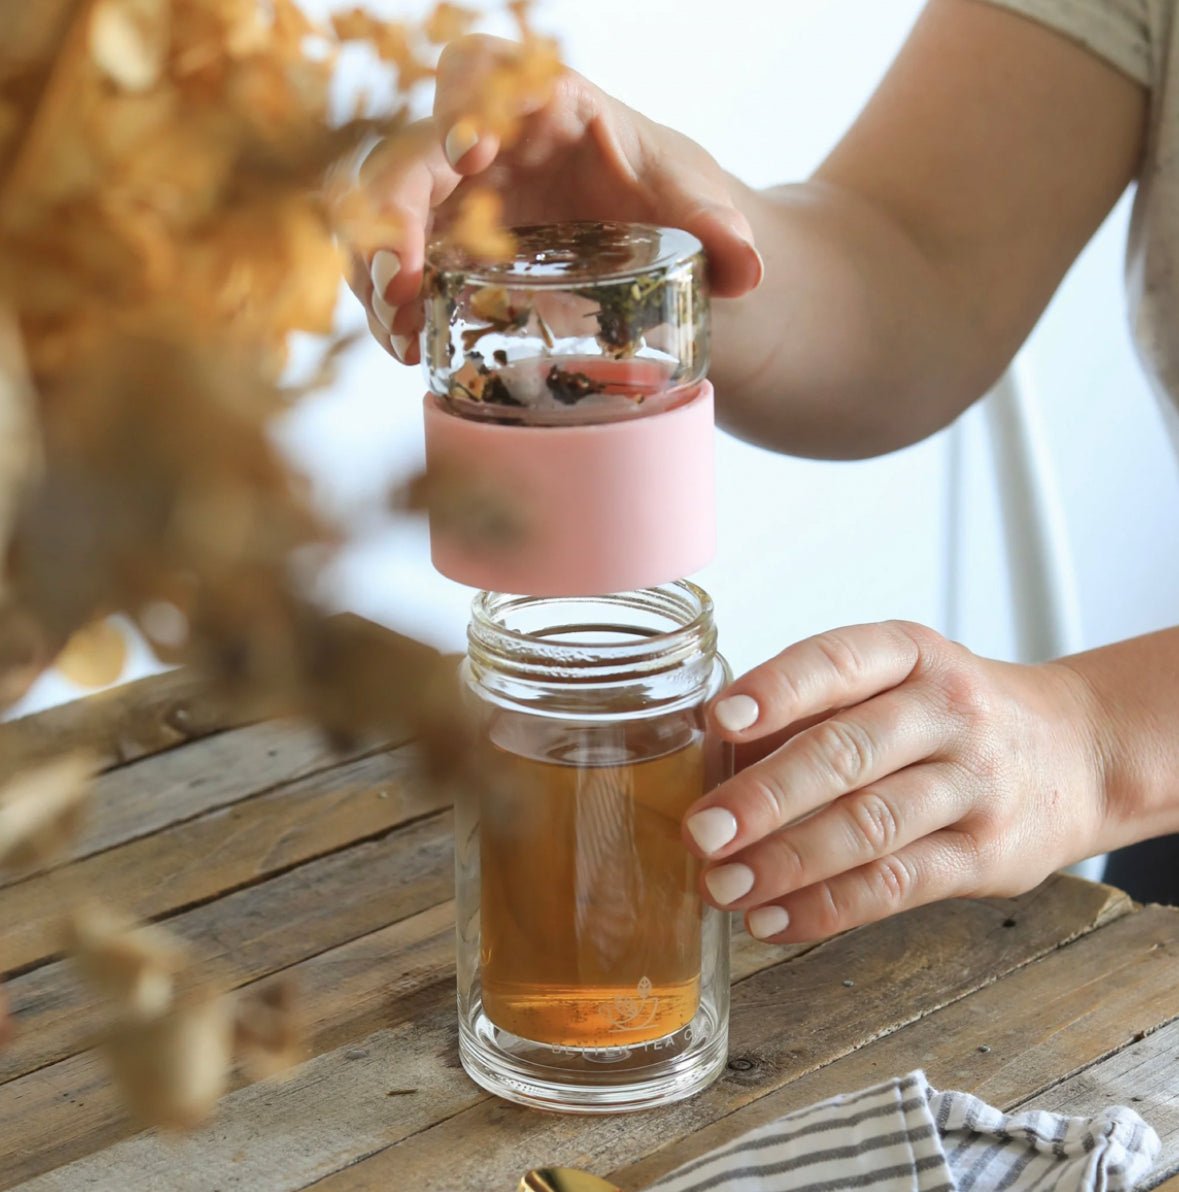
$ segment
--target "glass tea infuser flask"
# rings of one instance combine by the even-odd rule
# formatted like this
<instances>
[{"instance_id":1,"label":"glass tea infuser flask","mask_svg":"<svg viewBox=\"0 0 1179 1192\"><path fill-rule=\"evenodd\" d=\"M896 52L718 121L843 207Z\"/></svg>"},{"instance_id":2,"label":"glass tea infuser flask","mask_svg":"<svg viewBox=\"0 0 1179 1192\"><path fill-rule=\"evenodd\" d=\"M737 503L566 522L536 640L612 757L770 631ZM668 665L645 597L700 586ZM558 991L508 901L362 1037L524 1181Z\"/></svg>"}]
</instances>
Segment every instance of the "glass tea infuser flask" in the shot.
<instances>
[{"instance_id":1,"label":"glass tea infuser flask","mask_svg":"<svg viewBox=\"0 0 1179 1192\"><path fill-rule=\"evenodd\" d=\"M712 389L707 380L708 316L701 245L684 231L618 223L569 223L515 229L516 255L495 265L475 264L444 245L431 248L424 282L427 468L433 480L449 478L494 511L487 523L505 532L466 535L432 510L431 551L440 572L483 590L473 604L462 686L478 729L479 765L456 799L456 914L460 1057L480 1085L513 1101L572 1112L607 1112L666 1104L697 1092L718 1075L727 1059L729 917L702 902L698 863L681 842L685 809L732 772L728 749L710 733L702 710L726 681L708 594L682 578L709 561L715 540Z\"/></svg>"}]
</instances>

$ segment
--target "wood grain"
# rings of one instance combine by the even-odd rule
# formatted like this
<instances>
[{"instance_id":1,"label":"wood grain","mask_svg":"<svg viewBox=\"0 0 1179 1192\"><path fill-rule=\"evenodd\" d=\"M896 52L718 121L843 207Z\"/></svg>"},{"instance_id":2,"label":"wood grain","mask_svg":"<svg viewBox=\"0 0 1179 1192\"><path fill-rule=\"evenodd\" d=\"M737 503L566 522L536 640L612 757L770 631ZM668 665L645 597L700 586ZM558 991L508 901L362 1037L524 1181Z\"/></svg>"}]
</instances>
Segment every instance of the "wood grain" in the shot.
<instances>
[{"instance_id":1,"label":"wood grain","mask_svg":"<svg viewBox=\"0 0 1179 1192\"><path fill-rule=\"evenodd\" d=\"M186 670L178 669L154 675L15 720L0 723L0 775L53 758L66 751L85 750L94 756L101 767L111 767L164 750L235 724L236 717L224 701L210 693L203 682Z\"/></svg>"},{"instance_id":2,"label":"wood grain","mask_svg":"<svg viewBox=\"0 0 1179 1192\"><path fill-rule=\"evenodd\" d=\"M437 811L449 803L448 793L419 779L416 753L409 748L365 758L340 766L79 861L65 869L31 878L8 888L3 894L7 924L0 942L0 970L12 970L44 960L58 951L58 925L63 905L82 896L97 895L135 915L157 917L256 882L273 873L391 829L408 820Z\"/></svg>"},{"instance_id":3,"label":"wood grain","mask_svg":"<svg viewBox=\"0 0 1179 1192\"><path fill-rule=\"evenodd\" d=\"M448 900L452 893L452 828L449 814L426 818L377 840L337 852L168 919L169 928L189 943L198 956L230 966L241 982L255 980ZM17 1028L14 1039L0 1054L0 1078L6 1081L69 1055L87 1045L96 1005L76 980L69 961L57 961L10 980L7 988Z\"/></svg>"},{"instance_id":4,"label":"wood grain","mask_svg":"<svg viewBox=\"0 0 1179 1192\"><path fill-rule=\"evenodd\" d=\"M616 1137L650 1147L700 1125L862 1045L891 1026L898 1003L920 1016L1053 948L1060 937L1075 934L1127 904L1106 890L1059 878L1035 896L1038 911L1020 929L1001 926L1019 918L1032 900L942 904L831 942L737 984L756 992L734 1014L734 1038L755 1037L762 1048L754 1082L744 1070L686 1106L627 1118L583 1121L531 1113L489 1098L469 1082L457 1064L453 1000L420 1014L412 1025L381 1030L308 1062L276 1093L258 1085L232 1095L215 1127L176 1148L145 1134L116 1145L31 1187L81 1187L95 1178L129 1190L152 1187L169 1163L199 1154L204 1187L232 1180L247 1187L296 1188L328 1175L325 1188L413 1186L411 1176L431 1188L499 1187L521 1154L549 1162L548 1148L563 1133L581 1157ZM774 983L775 1001L768 1005L764 981L773 974L798 970L798 982ZM867 972L862 937L878 935L875 970ZM958 939L957 950L947 942L932 956L927 941ZM850 971L860 974L851 990L842 984ZM430 1175L426 1168L444 1156L447 1164ZM750 1052L739 1048L735 1057L740 1070ZM341 1171L345 1163L372 1152L372 1157ZM800 1036L812 1042L802 1051L795 1046ZM395 1088L417 1091L388 1097ZM322 1105L334 1107L325 1120Z\"/></svg>"},{"instance_id":5,"label":"wood grain","mask_svg":"<svg viewBox=\"0 0 1179 1192\"><path fill-rule=\"evenodd\" d=\"M1127 1046L1137 1033L1152 1031L1179 1015L1173 992L1179 979L1179 910L1149 908L1108 925L920 1021L880 1039L755 1100L689 1136L668 1139L645 1158L618 1162L611 1177L624 1188L641 1188L672 1169L782 1115L837 1094L858 1089L921 1066L935 1088L968 1090L1005 1111L1040 1101L1056 1082L1091 1066L1093 1059ZM753 1065L738 1078L755 1086L766 1084L764 1058L735 1055L733 1060L752 1059Z\"/></svg>"},{"instance_id":6,"label":"wood grain","mask_svg":"<svg viewBox=\"0 0 1179 1192\"><path fill-rule=\"evenodd\" d=\"M367 742L338 754L316 727L292 721L277 721L221 731L98 775L86 808L86 821L71 854L75 861L265 791L403 742ZM0 889L32 876L32 872L0 872Z\"/></svg>"},{"instance_id":7,"label":"wood grain","mask_svg":"<svg viewBox=\"0 0 1179 1192\"><path fill-rule=\"evenodd\" d=\"M452 895L452 827L448 813L410 825L388 836L301 866L263 884L178 916L169 924L209 956L226 956L243 980L256 979L376 929L442 905ZM135 1131L118 1104L96 1055L87 1051L0 1085L0 1188L101 1148ZM384 1004L392 1017L398 1012L389 1004L393 994L406 1000L407 1012L416 1013L420 991L433 983L433 970L424 970L415 978L400 967L418 951L412 948L408 959L395 951L383 957L377 974L390 985ZM58 1022L59 1035L76 1047L86 1044L95 1024L87 1016L75 1013ZM445 932L446 977L435 1004L453 1009L453 944ZM41 1049L40 1032L22 1031L12 1049L28 1039L24 1060ZM428 939L417 946L428 951Z\"/></svg>"},{"instance_id":8,"label":"wood grain","mask_svg":"<svg viewBox=\"0 0 1179 1192\"><path fill-rule=\"evenodd\" d=\"M724 1079L690 1102L653 1114L585 1121L533 1113L489 1098L316 1185L323 1192L354 1192L385 1187L393 1180L422 1191L498 1185L537 1163L591 1167L599 1171L622 1165L679 1138L695 1142L701 1129L813 1073L830 1071L843 1056L854 1054L903 1025L897 1010L918 1021L980 988L992 988L1037 955L1068 955L1040 936L1034 924L1055 921L1058 935L1072 937L1108 915L1112 905L1128 910L1125 899L1077 898L1086 892L1070 880L1058 879L1021 900L980 903L943 903L843 936L789 963L759 973L735 987L729 1070ZM456 1144L462 1136L479 1138L478 1153ZM822 1098L804 1093L796 1108ZM1179 940L1179 918L1170 924ZM631 1179L621 1187L643 1187Z\"/></svg>"},{"instance_id":9,"label":"wood grain","mask_svg":"<svg viewBox=\"0 0 1179 1192\"><path fill-rule=\"evenodd\" d=\"M1030 1107L1079 1116L1091 1116L1111 1104L1123 1104L1135 1110L1158 1133L1163 1145L1162 1154L1153 1171L1152 1185L1179 1170L1179 1021L1172 1021L1070 1078L1039 1093ZM1172 1012L1179 1019L1179 1005L1172 1004Z\"/></svg>"}]
</instances>

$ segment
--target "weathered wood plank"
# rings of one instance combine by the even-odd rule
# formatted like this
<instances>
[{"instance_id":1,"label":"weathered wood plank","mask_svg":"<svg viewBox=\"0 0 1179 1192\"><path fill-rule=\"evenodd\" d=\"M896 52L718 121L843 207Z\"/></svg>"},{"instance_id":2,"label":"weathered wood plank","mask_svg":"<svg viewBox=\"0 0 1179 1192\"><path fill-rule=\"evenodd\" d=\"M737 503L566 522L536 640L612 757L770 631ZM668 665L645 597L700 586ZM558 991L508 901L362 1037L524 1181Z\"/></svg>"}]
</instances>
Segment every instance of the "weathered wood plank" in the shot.
<instances>
[{"instance_id":1,"label":"weathered wood plank","mask_svg":"<svg viewBox=\"0 0 1179 1192\"><path fill-rule=\"evenodd\" d=\"M779 1088L694 1132L674 1133L643 1159L627 1158L595 1168L626 1188L642 1188L670 1170L780 1116L842 1092L853 1091L921 1066L936 1088L966 1090L1007 1111L1028 1104L1051 1109L1052 1088L1102 1056L1128 1046L1136 1035L1167 1024L1179 1014L1173 991L1179 983L1179 911L1151 907L1106 926L934 1014ZM726 1077L757 1087L778 1083L773 1058L759 1048L733 1057L744 1070ZM564 1162L561 1152L555 1150L552 1162Z\"/></svg>"},{"instance_id":2,"label":"weathered wood plank","mask_svg":"<svg viewBox=\"0 0 1179 1192\"><path fill-rule=\"evenodd\" d=\"M317 1011L325 1024L342 1005L342 997L370 998L373 1014L388 1014L385 1025L403 1011L417 1014L422 991L436 983L427 956L445 957L445 979L431 1005L453 1007L453 945L449 928L438 938L416 936L411 916L432 913L452 895L452 830L449 813L410 825L381 839L311 862L262 884L177 916L169 925L207 955L226 958L241 980L252 980L404 919L406 926L387 956L380 951L389 941L360 941L361 956L326 956L326 971L353 968L339 999ZM0 1188L96 1150L133 1132L95 1055L87 1051L0 1086ZM94 1023L77 1012L58 1027L74 1046L84 1044ZM25 1039L35 1054L40 1042L31 1032L20 1032L11 1048L19 1049ZM372 980L367 996L358 988ZM325 1040L336 1038L325 1025Z\"/></svg>"},{"instance_id":3,"label":"weathered wood plank","mask_svg":"<svg viewBox=\"0 0 1179 1192\"><path fill-rule=\"evenodd\" d=\"M1133 1108L1156 1130L1164 1146L1153 1171L1149 1187L1179 1170L1179 1020L1165 1026L1036 1096L1029 1107L1079 1116L1092 1116L1109 1105L1122 1104ZM1172 1010L1179 1018L1179 1003Z\"/></svg>"},{"instance_id":4,"label":"weathered wood plank","mask_svg":"<svg viewBox=\"0 0 1179 1192\"><path fill-rule=\"evenodd\" d=\"M272 721L219 732L99 774L86 809L86 822L72 851L72 862L265 791L375 752L399 746L403 741L368 742L338 753L316 727L293 721ZM0 888L32 877L36 871L0 874Z\"/></svg>"},{"instance_id":5,"label":"weathered wood plank","mask_svg":"<svg viewBox=\"0 0 1179 1192\"><path fill-rule=\"evenodd\" d=\"M73 750L87 750L102 768L120 765L226 728L264 718L260 705L246 711L210 689L208 682L194 671L179 667L33 714L0 724L0 776ZM400 663L400 674L407 677L420 667L428 671L440 657L432 648L351 612L330 616L326 626L337 664L346 665L349 657L371 657L375 651L384 651ZM381 734L397 741L405 738L405 726L392 724ZM283 709L276 706L271 715L283 715Z\"/></svg>"},{"instance_id":6,"label":"weathered wood plank","mask_svg":"<svg viewBox=\"0 0 1179 1192\"><path fill-rule=\"evenodd\" d=\"M50 759L70 750L86 750L94 756L101 767L112 767L165 750L240 722L223 700L209 693L205 684L189 671L178 669L153 675L0 725L0 775Z\"/></svg>"},{"instance_id":7,"label":"weathered wood plank","mask_svg":"<svg viewBox=\"0 0 1179 1192\"><path fill-rule=\"evenodd\" d=\"M379 1188L394 1177L408 1187L432 1189L492 1187L534 1164L606 1167L609 1153L626 1162L671 1139L682 1138L811 1072L823 1071L841 1058L906 1025L962 997L1021 966L1035 925L1055 918L1053 899L1078 892L1075 886L1054 883L1017 903L943 904L837 939L793 962L760 973L735 988L729 1072L725 1079L688 1105L619 1122L582 1122L533 1114L487 1100L323 1182L323 1192L348 1192ZM1058 921L1058 935L1075 937L1076 927ZM479 1148L457 1146L461 1137L479 1138ZM1179 917L1171 925L1179 941Z\"/></svg>"},{"instance_id":8,"label":"weathered wood plank","mask_svg":"<svg viewBox=\"0 0 1179 1192\"><path fill-rule=\"evenodd\" d=\"M255 980L446 901L452 893L452 831L450 815L439 815L415 823L378 840L335 853L168 919L168 927L191 944L197 954L222 961L244 982ZM87 1045L95 1023L95 1001L77 981L69 961L57 961L10 980L7 989L16 1026L15 1036L0 1054L0 1083L71 1055ZM0 1111L0 1154L4 1114Z\"/></svg>"},{"instance_id":9,"label":"weathered wood plank","mask_svg":"<svg viewBox=\"0 0 1179 1192\"><path fill-rule=\"evenodd\" d=\"M1060 879L1033 900L942 904L843 937L738 984L733 1039L740 1055L752 1038L762 1045L766 1083L754 1087L731 1078L688 1105L634 1118L582 1121L530 1113L490 1099L468 1082L457 1065L453 1004L441 1005L411 1025L378 1032L303 1065L281 1089L262 1084L231 1095L217 1124L176 1147L144 1134L35 1181L30 1188L83 1188L97 1180L131 1190L158 1186L164 1172L199 1172L200 1183L173 1182L173 1188L222 1186L296 1188L326 1176L325 1189L409 1186L455 1189L509 1186L525 1167L542 1161L575 1159L547 1151L562 1136L581 1160L607 1146L632 1159L659 1142L693 1128L867 1042L893 1025L898 1003L918 1017L1055 947L1059 940L1112 913L1109 892ZM795 970L797 982L772 981L776 1002L768 1001L765 980ZM1037 903L1037 915L1023 917L1031 901ZM843 983L850 973L858 974L850 991ZM866 935L876 936L875 946L864 949ZM373 1157L339 1171L367 1153Z\"/></svg>"},{"instance_id":10,"label":"weathered wood plank","mask_svg":"<svg viewBox=\"0 0 1179 1192\"><path fill-rule=\"evenodd\" d=\"M81 860L75 864L14 885L3 892L6 926L0 938L0 969L10 970L44 960L57 950L57 927L64 898L96 894L136 915L157 917L263 879L268 875L393 828L407 820L439 810L448 803L448 794L419 777L415 750L406 748L361 759L280 787L265 794Z\"/></svg>"}]
</instances>

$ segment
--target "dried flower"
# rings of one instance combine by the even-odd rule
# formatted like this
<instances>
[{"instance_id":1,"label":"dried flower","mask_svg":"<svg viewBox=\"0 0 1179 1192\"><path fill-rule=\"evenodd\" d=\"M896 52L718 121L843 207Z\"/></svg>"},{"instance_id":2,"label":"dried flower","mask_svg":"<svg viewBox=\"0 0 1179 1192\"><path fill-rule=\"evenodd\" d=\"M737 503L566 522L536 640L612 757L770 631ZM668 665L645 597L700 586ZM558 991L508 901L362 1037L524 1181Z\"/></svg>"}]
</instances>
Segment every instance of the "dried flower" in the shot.
<instances>
[{"instance_id":1,"label":"dried flower","mask_svg":"<svg viewBox=\"0 0 1179 1192\"><path fill-rule=\"evenodd\" d=\"M68 846L79 828L93 766L82 754L65 757L25 771L0 787L0 866L22 867L47 863Z\"/></svg>"},{"instance_id":2,"label":"dried flower","mask_svg":"<svg viewBox=\"0 0 1179 1192\"><path fill-rule=\"evenodd\" d=\"M179 940L163 928L154 925L138 926L101 904L88 903L74 908L66 921L66 947L72 953L84 979L99 992L116 1004L122 1014L138 1019L154 1018L167 1012L174 999L176 977L190 961L187 950Z\"/></svg>"},{"instance_id":3,"label":"dried flower","mask_svg":"<svg viewBox=\"0 0 1179 1192\"><path fill-rule=\"evenodd\" d=\"M255 1078L263 1079L283 1073L295 1065L299 1059L302 1033L297 1011L298 1005L295 988L291 980L277 980L239 992L236 1004L234 1027L235 1050Z\"/></svg>"},{"instance_id":4,"label":"dried flower","mask_svg":"<svg viewBox=\"0 0 1179 1192\"><path fill-rule=\"evenodd\" d=\"M96 64L103 73L124 90L134 92L146 91L158 81L163 71L169 40L170 4L165 0L98 0L90 12L90 51Z\"/></svg>"},{"instance_id":5,"label":"dried flower","mask_svg":"<svg viewBox=\"0 0 1179 1192\"><path fill-rule=\"evenodd\" d=\"M163 1014L148 1018L126 1018L115 1024L103 1048L124 1101L142 1123L167 1129L185 1130L194 1128L207 1118L226 1089L231 1068L234 1032L232 999L206 988L186 997Z\"/></svg>"},{"instance_id":6,"label":"dried flower","mask_svg":"<svg viewBox=\"0 0 1179 1192\"><path fill-rule=\"evenodd\" d=\"M128 656L128 642L118 624L108 618L102 618L91 622L73 633L55 661L56 668L69 680L83 687L102 687L115 682L123 672Z\"/></svg>"},{"instance_id":7,"label":"dried flower","mask_svg":"<svg viewBox=\"0 0 1179 1192\"><path fill-rule=\"evenodd\" d=\"M492 261L505 259L513 253L515 245L513 237L502 225L503 199L498 193L484 189L473 189L464 196L447 238L476 260Z\"/></svg>"}]
</instances>

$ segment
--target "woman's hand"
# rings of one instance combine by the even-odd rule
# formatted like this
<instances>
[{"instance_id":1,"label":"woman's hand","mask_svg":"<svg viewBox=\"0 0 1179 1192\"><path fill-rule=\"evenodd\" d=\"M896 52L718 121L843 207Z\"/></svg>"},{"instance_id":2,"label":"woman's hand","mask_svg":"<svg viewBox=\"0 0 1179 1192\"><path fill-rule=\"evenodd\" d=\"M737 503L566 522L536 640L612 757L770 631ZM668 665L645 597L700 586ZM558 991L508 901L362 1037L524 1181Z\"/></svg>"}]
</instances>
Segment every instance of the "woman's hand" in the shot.
<instances>
[{"instance_id":1,"label":"woman's hand","mask_svg":"<svg viewBox=\"0 0 1179 1192\"><path fill-rule=\"evenodd\" d=\"M984 660L921 625L891 622L844 628L800 642L736 681L710 711L719 732L743 754L762 755L695 805L685 817L685 840L706 862L702 879L708 901L744 912L751 935L780 942L816 939L932 901L948 897L1009 896L1031 889L1055 869L1098 851L1104 816L1101 755L1082 678L1067 665L1020 666Z\"/></svg>"},{"instance_id":2,"label":"woman's hand","mask_svg":"<svg viewBox=\"0 0 1179 1192\"><path fill-rule=\"evenodd\" d=\"M349 283L366 308L375 338L405 363L417 362L421 312L419 298L425 242L435 224L444 225L471 186L490 188L502 196L506 224L568 219L614 219L677 226L696 234L708 252L712 292L723 297L739 296L758 285L763 271L748 222L729 195L730 178L702 148L683 136L650 121L605 94L574 72L563 72L548 103L524 116L518 137L506 148L495 135L481 130L474 109L482 81L513 48L512 43L484 36L469 36L449 45L440 59L433 117L374 150L362 169L362 181L385 211L397 216L402 228L399 240L352 262Z\"/></svg>"}]
</instances>

